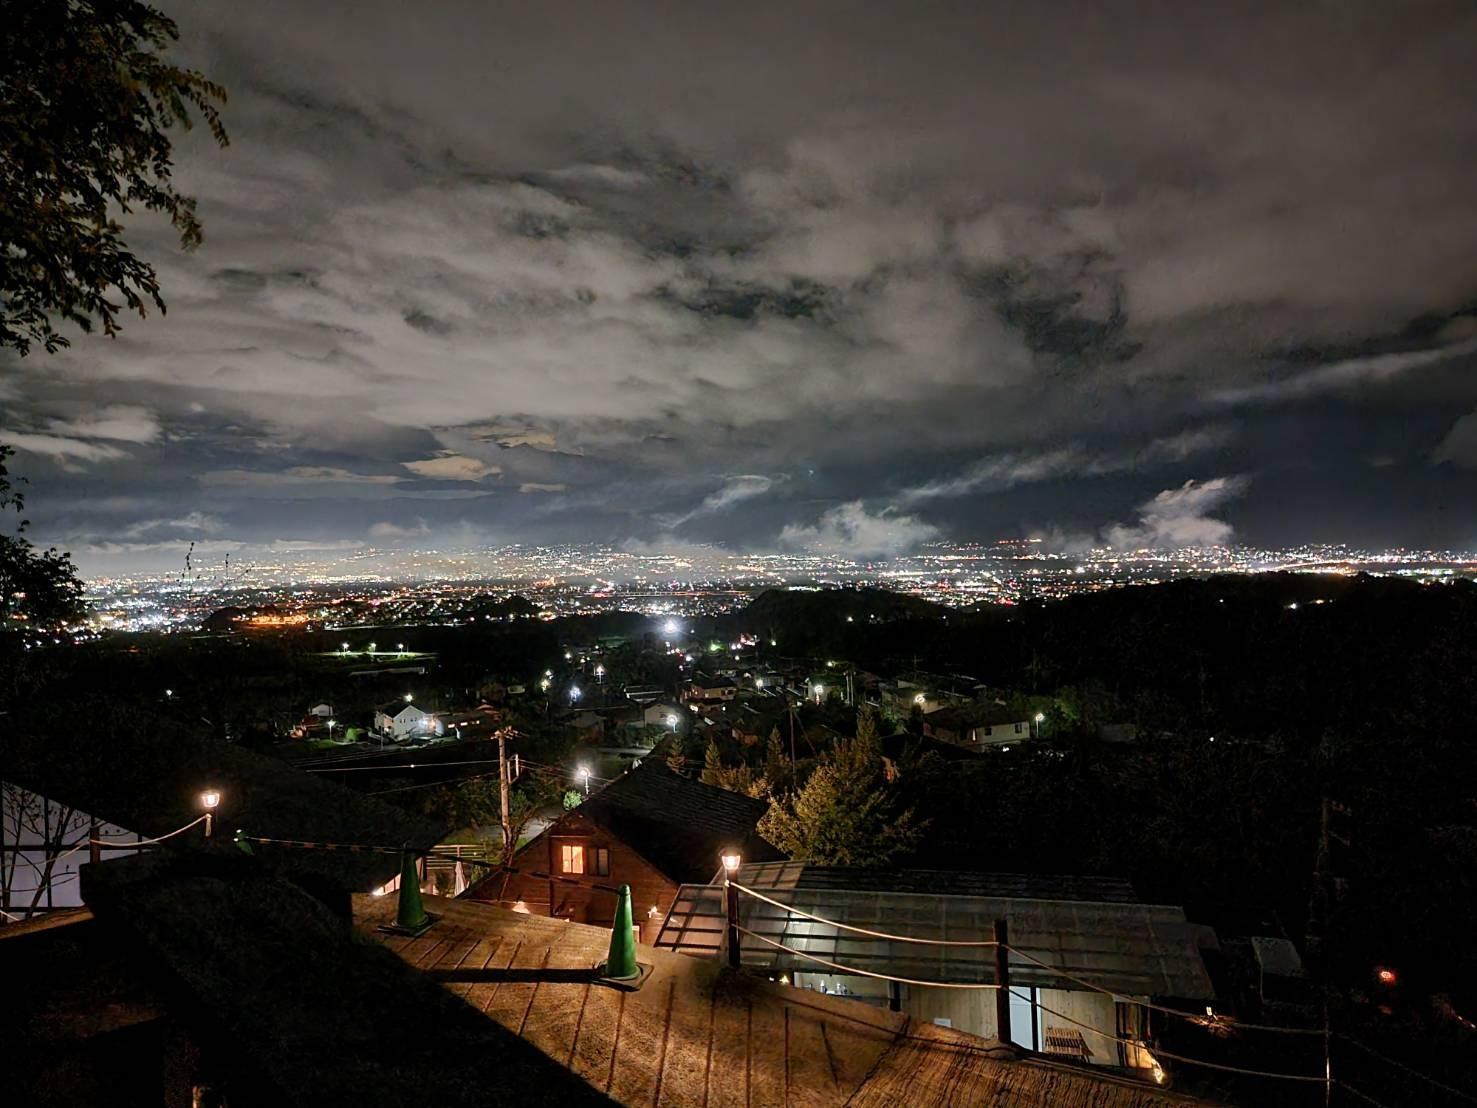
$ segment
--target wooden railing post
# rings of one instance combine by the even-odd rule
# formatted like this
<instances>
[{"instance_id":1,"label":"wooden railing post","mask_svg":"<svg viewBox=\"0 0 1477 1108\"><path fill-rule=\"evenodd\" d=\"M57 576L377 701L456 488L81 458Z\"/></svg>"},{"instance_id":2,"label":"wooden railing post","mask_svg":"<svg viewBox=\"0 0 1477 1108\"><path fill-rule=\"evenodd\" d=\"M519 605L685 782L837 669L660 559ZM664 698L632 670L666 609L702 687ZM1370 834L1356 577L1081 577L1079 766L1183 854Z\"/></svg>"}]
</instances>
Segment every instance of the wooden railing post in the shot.
<instances>
[{"instance_id":1,"label":"wooden railing post","mask_svg":"<svg viewBox=\"0 0 1477 1108\"><path fill-rule=\"evenodd\" d=\"M995 981L998 987L995 991L997 1028L997 1040L1003 1044L1012 1042L1011 1031L1008 934L1007 922L1004 918L995 920L993 928Z\"/></svg>"}]
</instances>

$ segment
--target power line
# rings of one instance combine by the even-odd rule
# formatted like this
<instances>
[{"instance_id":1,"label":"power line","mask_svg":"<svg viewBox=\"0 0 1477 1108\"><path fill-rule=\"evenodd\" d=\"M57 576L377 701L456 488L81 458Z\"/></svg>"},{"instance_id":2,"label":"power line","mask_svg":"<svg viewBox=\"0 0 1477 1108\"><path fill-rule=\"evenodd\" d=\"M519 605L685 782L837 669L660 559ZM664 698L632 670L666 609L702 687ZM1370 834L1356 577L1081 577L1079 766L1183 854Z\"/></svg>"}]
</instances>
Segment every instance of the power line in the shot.
<instances>
[{"instance_id":1,"label":"power line","mask_svg":"<svg viewBox=\"0 0 1477 1108\"><path fill-rule=\"evenodd\" d=\"M1336 1079L1335 1083L1345 1091L1353 1095L1359 1099L1378 1108L1388 1108L1383 1103L1347 1083L1341 1079Z\"/></svg>"},{"instance_id":2,"label":"power line","mask_svg":"<svg viewBox=\"0 0 1477 1108\"><path fill-rule=\"evenodd\" d=\"M1444 1092L1477 1105L1477 1097L1440 1081L1412 1067L1378 1051L1359 1040L1344 1032L1335 1032L1337 1037L1354 1045L1373 1057L1414 1076L1418 1077Z\"/></svg>"}]
</instances>

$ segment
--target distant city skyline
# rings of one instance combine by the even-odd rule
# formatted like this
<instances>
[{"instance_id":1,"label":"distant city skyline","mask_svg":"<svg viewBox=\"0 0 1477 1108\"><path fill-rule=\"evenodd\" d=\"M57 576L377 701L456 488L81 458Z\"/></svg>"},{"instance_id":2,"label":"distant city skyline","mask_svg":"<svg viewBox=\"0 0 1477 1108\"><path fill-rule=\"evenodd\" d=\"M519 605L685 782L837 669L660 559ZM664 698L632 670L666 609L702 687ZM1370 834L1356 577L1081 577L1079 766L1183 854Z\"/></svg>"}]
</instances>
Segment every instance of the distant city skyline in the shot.
<instances>
[{"instance_id":1,"label":"distant city skyline","mask_svg":"<svg viewBox=\"0 0 1477 1108\"><path fill-rule=\"evenodd\" d=\"M226 86L230 148L181 135L175 180L199 201L205 243L182 255L166 227L132 218L127 237L157 265L169 314L127 319L117 340L81 335L58 355L0 353L0 440L16 445L36 538L72 549L85 573L180 565L186 550L344 551L595 541L654 551L695 544L869 557L909 552L932 540L1034 534L1064 549L1209 544L1477 547L1477 106L1477 10L1467 4L1163 6L1127 19L1085 0L1019 13L1015 6L753 5L574 3L510 9L462 0L432 5L207 1L169 6L184 36L175 55Z\"/></svg>"}]
</instances>

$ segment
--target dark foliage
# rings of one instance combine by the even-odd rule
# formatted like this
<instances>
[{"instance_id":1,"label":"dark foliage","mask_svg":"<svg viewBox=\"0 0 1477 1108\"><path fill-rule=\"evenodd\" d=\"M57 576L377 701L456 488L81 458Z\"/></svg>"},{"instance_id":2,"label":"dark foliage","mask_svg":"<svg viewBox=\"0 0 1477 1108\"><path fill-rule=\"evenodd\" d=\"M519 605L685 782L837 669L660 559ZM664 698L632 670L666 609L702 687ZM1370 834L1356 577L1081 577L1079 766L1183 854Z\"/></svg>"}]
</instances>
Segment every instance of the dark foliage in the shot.
<instances>
[{"instance_id":1,"label":"dark foliage","mask_svg":"<svg viewBox=\"0 0 1477 1108\"><path fill-rule=\"evenodd\" d=\"M167 216L186 249L199 244L202 234L193 199L178 193L172 182L172 127L187 127L198 113L221 146L228 142L217 109L226 92L197 72L170 65L161 55L179 36L173 20L138 0L0 0L0 345L26 354L35 342L51 353L68 343L53 325L58 316L89 332L96 323L109 336L117 333L122 312L145 314L149 303L164 311L155 269L127 246L117 214L143 209Z\"/></svg>"}]
</instances>

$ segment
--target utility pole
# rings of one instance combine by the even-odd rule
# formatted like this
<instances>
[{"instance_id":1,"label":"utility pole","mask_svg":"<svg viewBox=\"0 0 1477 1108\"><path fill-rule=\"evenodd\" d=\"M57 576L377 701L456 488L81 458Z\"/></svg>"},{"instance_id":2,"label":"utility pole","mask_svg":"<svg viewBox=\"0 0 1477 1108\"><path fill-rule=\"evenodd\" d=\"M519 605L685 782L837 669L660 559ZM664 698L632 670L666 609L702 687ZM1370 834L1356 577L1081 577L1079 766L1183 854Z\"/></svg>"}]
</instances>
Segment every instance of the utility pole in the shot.
<instances>
[{"instance_id":1,"label":"utility pole","mask_svg":"<svg viewBox=\"0 0 1477 1108\"><path fill-rule=\"evenodd\" d=\"M510 866L514 851L513 832L510 803L510 790L511 780L506 749L507 728L500 728L497 732L499 758L500 818L503 841L502 865Z\"/></svg>"}]
</instances>

